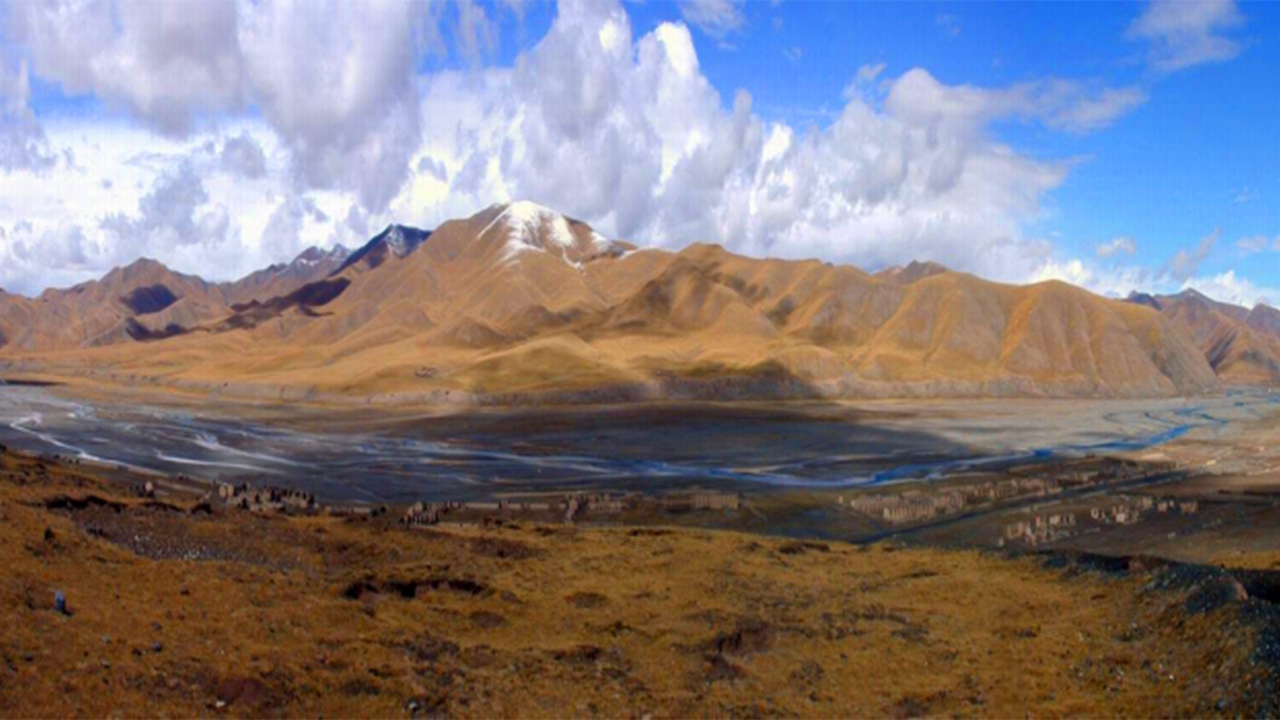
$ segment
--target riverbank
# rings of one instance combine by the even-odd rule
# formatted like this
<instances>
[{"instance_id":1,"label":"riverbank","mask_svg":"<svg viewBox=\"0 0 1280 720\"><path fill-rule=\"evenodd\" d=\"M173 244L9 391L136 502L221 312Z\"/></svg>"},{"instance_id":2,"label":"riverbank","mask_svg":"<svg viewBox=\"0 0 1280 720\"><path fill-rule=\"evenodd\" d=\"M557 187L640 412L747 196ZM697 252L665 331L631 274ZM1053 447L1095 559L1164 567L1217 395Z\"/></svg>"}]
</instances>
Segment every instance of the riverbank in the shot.
<instances>
[{"instance_id":1,"label":"riverbank","mask_svg":"<svg viewBox=\"0 0 1280 720\"><path fill-rule=\"evenodd\" d=\"M1030 401L699 403L450 413L219 402L196 404L170 396L103 395L68 386L7 388L0 395L0 441L31 451L77 455L175 474L182 472L235 482L264 475L271 484L290 485L336 500L391 502L491 500L512 492L658 492L691 487L764 493L850 488L991 470L1100 453L1130 452L1159 445L1189 433L1215 437L1231 431L1229 425L1275 411L1269 396L1246 395L1196 400L1122 401L1054 401L1052 414Z\"/></svg>"}]
</instances>

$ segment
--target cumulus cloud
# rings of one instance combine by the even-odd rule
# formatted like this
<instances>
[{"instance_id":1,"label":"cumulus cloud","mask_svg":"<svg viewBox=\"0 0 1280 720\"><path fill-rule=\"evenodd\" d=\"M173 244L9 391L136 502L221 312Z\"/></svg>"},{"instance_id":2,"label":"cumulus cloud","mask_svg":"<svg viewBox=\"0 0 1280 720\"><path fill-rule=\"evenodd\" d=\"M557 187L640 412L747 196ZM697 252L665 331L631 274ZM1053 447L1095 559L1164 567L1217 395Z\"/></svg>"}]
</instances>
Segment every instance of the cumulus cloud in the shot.
<instances>
[{"instance_id":1,"label":"cumulus cloud","mask_svg":"<svg viewBox=\"0 0 1280 720\"><path fill-rule=\"evenodd\" d=\"M73 222L64 222L37 232L31 222L17 222L0 244L0 283L7 291L29 295L36 295L51 284L70 285L98 276L110 266L103 248L86 234L84 228Z\"/></svg>"},{"instance_id":2,"label":"cumulus cloud","mask_svg":"<svg viewBox=\"0 0 1280 720\"><path fill-rule=\"evenodd\" d=\"M1244 23L1244 17L1233 0L1153 0L1142 14L1128 27L1127 36L1131 39L1144 41L1150 44L1150 61L1160 71L1171 72L1202 64L1230 60L1240 53L1240 45L1227 34Z\"/></svg>"},{"instance_id":3,"label":"cumulus cloud","mask_svg":"<svg viewBox=\"0 0 1280 720\"><path fill-rule=\"evenodd\" d=\"M141 0L90 1L56 0L49 2L19 2L10 4L17 39L30 49L36 74L60 83L69 93L91 94L121 106L165 132L181 136L189 130L196 112L236 109L245 102L243 58L239 50L237 30L237 3L229 1L157 3Z\"/></svg>"},{"instance_id":4,"label":"cumulus cloud","mask_svg":"<svg viewBox=\"0 0 1280 720\"><path fill-rule=\"evenodd\" d=\"M419 108L413 76L415 6L406 2L368 3L263 3L241 21L240 37L249 70L249 84L262 104L263 114L293 155L298 178L306 188L350 190L370 212L380 212L399 191L410 173L408 161L419 141Z\"/></svg>"},{"instance_id":5,"label":"cumulus cloud","mask_svg":"<svg viewBox=\"0 0 1280 720\"><path fill-rule=\"evenodd\" d=\"M0 172L29 171L38 173L48 170L56 163L56 156L51 150L43 129L29 107L30 85L28 67L25 60L15 68L9 67L0 59Z\"/></svg>"},{"instance_id":6,"label":"cumulus cloud","mask_svg":"<svg viewBox=\"0 0 1280 720\"><path fill-rule=\"evenodd\" d=\"M1054 79L1002 88L945 85L920 68L872 86L884 74L884 65L865 67L852 81L845 105L828 127L804 131L757 116L749 93L738 93L728 108L703 73L687 26L668 22L637 38L622 7L592 4L562 7L546 38L519 58L514 69L488 71L480 80L447 73L428 81L423 103L448 117L425 121L426 149L451 169L450 196L440 204L441 218L454 208L523 197L566 211L616 235L657 245L678 246L691 241L712 241L749 254L823 258L872 266L928 257L998 277L1024 279L1048 256L1048 244L1022 235L1022 226L1040 213L1043 196L1063 182L1068 164L1035 159L995 141L988 129L995 120L1016 119L1074 132L1095 131L1144 101L1142 91Z\"/></svg>"},{"instance_id":7,"label":"cumulus cloud","mask_svg":"<svg viewBox=\"0 0 1280 720\"><path fill-rule=\"evenodd\" d=\"M1211 298L1223 302L1250 307L1260 303L1273 305L1280 300L1280 289L1257 285L1245 278L1237 276L1233 269L1213 276L1188 278L1183 284L1183 289L1192 288Z\"/></svg>"},{"instance_id":8,"label":"cumulus cloud","mask_svg":"<svg viewBox=\"0 0 1280 720\"><path fill-rule=\"evenodd\" d=\"M221 167L224 171L240 175L250 179L258 179L266 175L266 159L262 147L248 132L243 132L237 136L229 138L224 142L220 156Z\"/></svg>"},{"instance_id":9,"label":"cumulus cloud","mask_svg":"<svg viewBox=\"0 0 1280 720\"><path fill-rule=\"evenodd\" d=\"M444 163L428 155L420 158L417 164L416 169L419 174L425 174L430 176L441 182L448 182L448 170Z\"/></svg>"},{"instance_id":10,"label":"cumulus cloud","mask_svg":"<svg viewBox=\"0 0 1280 720\"><path fill-rule=\"evenodd\" d=\"M1120 255L1133 256L1136 252L1137 248L1133 239L1126 237L1116 237L1110 241L1100 244L1096 249L1097 255L1103 258L1111 258Z\"/></svg>"},{"instance_id":11,"label":"cumulus cloud","mask_svg":"<svg viewBox=\"0 0 1280 720\"><path fill-rule=\"evenodd\" d=\"M11 3L16 38L30 50L36 74L58 83L69 93L94 95L168 135L187 136L201 116L257 106L291 152L296 179L304 187L353 191L371 212L381 212L410 175L408 160L416 146L419 124L414 65L421 24L431 16L410 0L367 3L282 1L257 3L211 0L207 2L154 3L147 0L56 1ZM474 35L484 11L465 2L461 17Z\"/></svg>"},{"instance_id":12,"label":"cumulus cloud","mask_svg":"<svg viewBox=\"0 0 1280 720\"><path fill-rule=\"evenodd\" d=\"M1166 279L1158 276L1145 268L1129 266L1117 267L1099 267L1079 259L1049 259L1031 277L1032 282L1058 280L1070 283L1107 297L1122 298L1135 290L1162 292L1173 287Z\"/></svg>"},{"instance_id":13,"label":"cumulus cloud","mask_svg":"<svg viewBox=\"0 0 1280 720\"><path fill-rule=\"evenodd\" d=\"M101 228L115 240L113 247L120 261L127 262L141 256L155 256L171 249L194 245L217 246L228 240L230 217L225 207L220 205L208 207L209 197L202 180L189 162L184 162L173 171L162 173L148 192L139 199L137 214L114 213L101 219Z\"/></svg>"},{"instance_id":14,"label":"cumulus cloud","mask_svg":"<svg viewBox=\"0 0 1280 720\"><path fill-rule=\"evenodd\" d=\"M1213 232L1203 237L1194 249L1183 248L1177 251L1174 256L1165 267L1165 272L1179 281L1186 281L1197 272L1200 266L1212 251L1221 237L1221 228L1215 228Z\"/></svg>"},{"instance_id":15,"label":"cumulus cloud","mask_svg":"<svg viewBox=\"0 0 1280 720\"><path fill-rule=\"evenodd\" d=\"M316 204L313 199L303 196L293 196L283 200L269 218L260 243L260 249L270 257L281 258L292 258L305 249L302 239L302 232L307 223L323 224L328 222L329 218Z\"/></svg>"}]
</instances>

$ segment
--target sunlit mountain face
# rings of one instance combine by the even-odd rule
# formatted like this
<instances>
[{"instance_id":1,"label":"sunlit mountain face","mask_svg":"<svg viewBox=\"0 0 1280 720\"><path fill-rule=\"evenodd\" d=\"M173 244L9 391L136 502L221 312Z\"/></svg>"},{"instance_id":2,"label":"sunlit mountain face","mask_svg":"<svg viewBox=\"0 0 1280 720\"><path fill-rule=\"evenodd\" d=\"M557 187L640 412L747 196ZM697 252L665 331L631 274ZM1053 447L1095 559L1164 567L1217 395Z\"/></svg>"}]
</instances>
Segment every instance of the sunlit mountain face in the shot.
<instances>
[{"instance_id":1,"label":"sunlit mountain face","mask_svg":"<svg viewBox=\"0 0 1280 720\"><path fill-rule=\"evenodd\" d=\"M590 226L532 202L496 205L428 231L392 224L353 253L309 251L287 266L273 266L232 284L211 284L146 260L71 290L46 292L38 301L9 296L0 301L8 356L47 351L101 370L121 363L159 383L217 378L207 386L225 392L266 382L347 394L406 392L438 399L444 391L467 396L562 393L586 401L613 397L660 398L689 393L707 397L803 398L807 397L1024 395L1125 397L1198 394L1219 388L1214 368L1230 371L1221 344L1171 308L1178 298L1160 298L1155 307L1104 298L1056 280L1027 286L999 285L928 262L868 274L856 268L809 261L759 260L730 253L717 245L692 245L679 253L608 240ZM1248 313L1243 307L1220 305L1242 327Z\"/></svg>"}]
</instances>

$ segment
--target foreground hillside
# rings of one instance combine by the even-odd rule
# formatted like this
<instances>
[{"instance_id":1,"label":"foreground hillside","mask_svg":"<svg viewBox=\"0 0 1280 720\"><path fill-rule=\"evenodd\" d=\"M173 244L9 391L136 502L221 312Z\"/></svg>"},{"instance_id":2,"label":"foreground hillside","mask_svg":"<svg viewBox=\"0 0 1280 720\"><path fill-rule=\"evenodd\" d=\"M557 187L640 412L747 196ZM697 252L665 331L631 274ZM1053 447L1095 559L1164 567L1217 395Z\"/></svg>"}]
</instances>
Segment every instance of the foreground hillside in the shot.
<instances>
[{"instance_id":1,"label":"foreground hillside","mask_svg":"<svg viewBox=\"0 0 1280 720\"><path fill-rule=\"evenodd\" d=\"M154 267L136 282L113 275L87 289L103 297L51 296L43 313L20 315L21 299L0 302L0 328L10 340L0 351L8 367L241 396L291 399L356 398L387 402L579 402L669 398L740 398L1024 395L1123 397L1196 394L1218 389L1218 380L1201 350L1153 308L1102 298L1061 282L1011 287L923 263L871 276L855 268L812 261L757 260L734 255L716 246L694 245L678 253L639 249L600 237L589 226L529 203L514 203L444 224L432 233L393 225L323 278L278 296L227 306L207 299L188 277L166 283ZM114 308L92 331L45 332L65 315L73 328L87 325L85 305ZM145 299L140 308L108 297Z\"/></svg>"},{"instance_id":2,"label":"foreground hillside","mask_svg":"<svg viewBox=\"0 0 1280 720\"><path fill-rule=\"evenodd\" d=\"M79 470L5 455L0 472L0 623L0 714L7 716L421 716L425 717L566 716L1123 716L1254 715L1269 712L1268 613L1219 580L1175 583L1160 573L1109 574L969 552L818 544L704 531L649 528L585 529L568 526L397 528L393 521L271 517L201 507L176 498L137 500ZM53 609L54 592L65 593L68 616Z\"/></svg>"}]
</instances>

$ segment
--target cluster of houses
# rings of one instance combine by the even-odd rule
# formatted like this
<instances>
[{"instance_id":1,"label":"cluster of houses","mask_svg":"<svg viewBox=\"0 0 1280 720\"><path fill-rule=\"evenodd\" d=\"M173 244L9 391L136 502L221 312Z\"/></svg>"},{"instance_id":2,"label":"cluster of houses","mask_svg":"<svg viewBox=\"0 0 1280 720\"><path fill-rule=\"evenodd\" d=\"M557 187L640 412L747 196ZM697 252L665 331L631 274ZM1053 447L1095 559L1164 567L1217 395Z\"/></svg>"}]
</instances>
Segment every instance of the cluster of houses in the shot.
<instances>
[{"instance_id":1,"label":"cluster of houses","mask_svg":"<svg viewBox=\"0 0 1280 720\"><path fill-rule=\"evenodd\" d=\"M1056 479L1036 478L994 480L956 487L927 490L914 489L895 493L868 495L849 498L847 502L843 496L837 498L838 503L851 509L894 524L922 521L958 512L970 505L976 505L1016 498L1050 496L1061 492L1061 485Z\"/></svg>"},{"instance_id":2,"label":"cluster of houses","mask_svg":"<svg viewBox=\"0 0 1280 720\"><path fill-rule=\"evenodd\" d=\"M1129 497L1124 495L1121 502L1102 507L1096 507L1091 510L1092 519L1102 524L1128 525L1139 522L1144 514L1156 513L1161 514L1175 513L1182 514L1193 514L1198 512L1198 500L1178 500L1170 498L1155 498L1148 496Z\"/></svg>"},{"instance_id":3,"label":"cluster of houses","mask_svg":"<svg viewBox=\"0 0 1280 720\"><path fill-rule=\"evenodd\" d=\"M399 520L400 525L410 528L434 525L452 517L458 522L473 522L489 516L532 516L539 519L562 518L565 523L572 523L584 516L606 516L646 508L676 512L738 510L742 504L738 493L706 491L684 491L653 498L639 494L577 493L554 499L514 500L510 499L468 502L417 502L407 508ZM353 505L318 505L313 493L277 487L222 483L217 486L217 500L229 507L263 513L322 513L338 517L375 518L388 512L387 506ZM149 481L145 488L139 487L138 492L149 496L155 492Z\"/></svg>"},{"instance_id":4,"label":"cluster of houses","mask_svg":"<svg viewBox=\"0 0 1280 720\"><path fill-rule=\"evenodd\" d=\"M451 514L460 514L466 511L489 513L547 513L554 509L567 507L564 503L536 502L517 502L505 500L492 502L417 502L409 507L400 521L401 525L409 528L435 525Z\"/></svg>"},{"instance_id":5,"label":"cluster of houses","mask_svg":"<svg viewBox=\"0 0 1280 720\"><path fill-rule=\"evenodd\" d=\"M1002 536L998 541L998 546L1003 547L1007 544L1017 542L1031 546L1035 546L1072 535L1076 524L1076 515L1072 513L1055 513L1046 515L1039 514L1028 520L1005 525Z\"/></svg>"},{"instance_id":6,"label":"cluster of houses","mask_svg":"<svg viewBox=\"0 0 1280 720\"><path fill-rule=\"evenodd\" d=\"M258 487L246 483L237 485L223 483L218 486L218 499L226 505L257 512L310 512L318 509L314 494L299 490L266 486Z\"/></svg>"},{"instance_id":7,"label":"cluster of houses","mask_svg":"<svg viewBox=\"0 0 1280 720\"><path fill-rule=\"evenodd\" d=\"M669 493L656 499L638 494L579 493L567 495L556 501L520 501L505 499L486 502L418 502L409 507L400 521L403 526L411 528L434 525L452 516L462 520L472 513L518 515L559 516L566 523L572 523L585 516L615 515L647 507L669 511L713 511L736 510L741 507L741 498L737 493L702 491Z\"/></svg>"},{"instance_id":8,"label":"cluster of houses","mask_svg":"<svg viewBox=\"0 0 1280 720\"><path fill-rule=\"evenodd\" d=\"M1194 500L1182 500L1144 496L1121 496L1121 501L1090 508L1089 517L1097 529L1096 525L1129 525L1139 522L1146 514L1193 514L1198 512L1198 502ZM1035 546L1065 538L1077 533L1077 519L1075 513L1037 514L1029 520L1019 521L1005 525L997 544L1001 547L1014 543Z\"/></svg>"}]
</instances>

